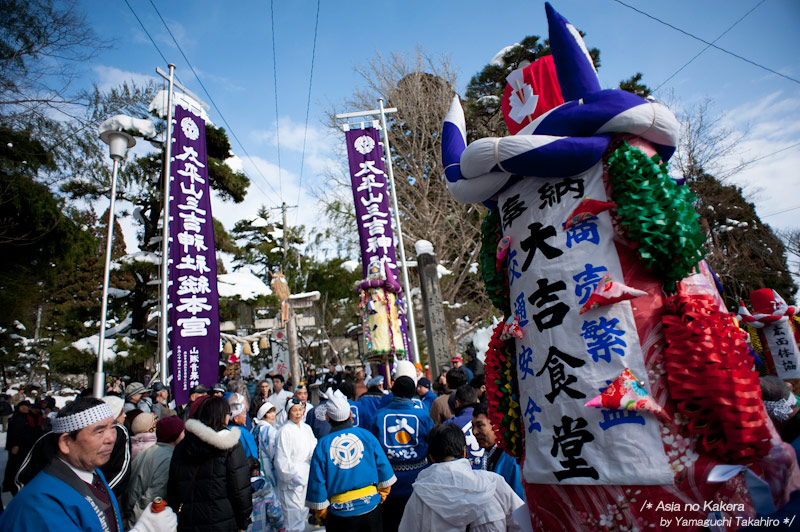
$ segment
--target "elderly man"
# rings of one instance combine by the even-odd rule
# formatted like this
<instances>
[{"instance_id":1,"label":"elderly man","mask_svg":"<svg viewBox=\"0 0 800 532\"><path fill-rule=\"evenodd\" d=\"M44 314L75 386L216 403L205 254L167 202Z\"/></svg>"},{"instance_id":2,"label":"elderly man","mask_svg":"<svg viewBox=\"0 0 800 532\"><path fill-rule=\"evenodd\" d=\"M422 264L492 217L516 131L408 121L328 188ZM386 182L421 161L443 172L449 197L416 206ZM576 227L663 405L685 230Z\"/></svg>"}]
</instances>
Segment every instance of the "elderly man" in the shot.
<instances>
[{"instance_id":1,"label":"elderly man","mask_svg":"<svg viewBox=\"0 0 800 532\"><path fill-rule=\"evenodd\" d=\"M156 415L159 420L167 417L176 415L176 411L171 409L169 406L169 389L159 381L151 382L151 389L154 394L153 398L152 411Z\"/></svg>"},{"instance_id":2,"label":"elderly man","mask_svg":"<svg viewBox=\"0 0 800 532\"><path fill-rule=\"evenodd\" d=\"M295 390L294 394L289 397L299 400L302 404L304 409L302 418L302 422L306 422L307 414L313 409L313 405L308 402L308 391L306 385L298 385ZM286 423L288 416L284 400L284 407L278 410L275 425L279 427Z\"/></svg>"},{"instance_id":3,"label":"elderly man","mask_svg":"<svg viewBox=\"0 0 800 532\"><path fill-rule=\"evenodd\" d=\"M141 401L145 392L150 391L141 382L132 382L125 387L125 399L124 410L126 413L137 408L141 409L138 405Z\"/></svg>"},{"instance_id":4,"label":"elderly man","mask_svg":"<svg viewBox=\"0 0 800 532\"><path fill-rule=\"evenodd\" d=\"M350 404L344 394L337 390L328 394L326 417L331 426L331 432L319 440L312 457L306 503L324 521L327 532L369 532L381 530L383 526L379 506L396 480L392 467L375 436L363 429L353 426Z\"/></svg>"},{"instance_id":5,"label":"elderly man","mask_svg":"<svg viewBox=\"0 0 800 532\"><path fill-rule=\"evenodd\" d=\"M52 457L34 479L22 489L0 516L0 530L13 530L19 532L54 530L61 532L100 531L124 532L117 502L99 469L110 457L116 437L115 421L110 406L99 399L86 397L77 399L60 411L52 423L52 432L46 436ZM168 508L156 514L149 505L131 531L146 532L176 530L177 516Z\"/></svg>"},{"instance_id":6,"label":"elderly man","mask_svg":"<svg viewBox=\"0 0 800 532\"><path fill-rule=\"evenodd\" d=\"M233 393L228 400L231 414L229 427L239 427L240 440L245 452L246 456L259 459L257 444L253 435L245 426L247 415L246 407L243 396L237 393Z\"/></svg>"}]
</instances>

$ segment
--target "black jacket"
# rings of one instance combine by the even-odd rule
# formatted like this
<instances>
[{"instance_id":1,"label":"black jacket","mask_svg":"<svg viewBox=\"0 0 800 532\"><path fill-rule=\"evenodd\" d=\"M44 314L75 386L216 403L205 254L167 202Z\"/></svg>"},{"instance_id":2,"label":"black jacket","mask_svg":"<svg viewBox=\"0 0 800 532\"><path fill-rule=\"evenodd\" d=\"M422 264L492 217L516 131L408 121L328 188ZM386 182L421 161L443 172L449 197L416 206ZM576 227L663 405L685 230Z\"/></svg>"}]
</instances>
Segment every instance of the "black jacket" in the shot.
<instances>
[{"instance_id":1,"label":"black jacket","mask_svg":"<svg viewBox=\"0 0 800 532\"><path fill-rule=\"evenodd\" d=\"M245 530L248 526L252 509L249 468L244 450L241 444L238 429L215 431L197 420L191 418L185 425L185 438L176 447L171 460L168 487L168 503L178 515L178 531L216 532Z\"/></svg>"}]
</instances>

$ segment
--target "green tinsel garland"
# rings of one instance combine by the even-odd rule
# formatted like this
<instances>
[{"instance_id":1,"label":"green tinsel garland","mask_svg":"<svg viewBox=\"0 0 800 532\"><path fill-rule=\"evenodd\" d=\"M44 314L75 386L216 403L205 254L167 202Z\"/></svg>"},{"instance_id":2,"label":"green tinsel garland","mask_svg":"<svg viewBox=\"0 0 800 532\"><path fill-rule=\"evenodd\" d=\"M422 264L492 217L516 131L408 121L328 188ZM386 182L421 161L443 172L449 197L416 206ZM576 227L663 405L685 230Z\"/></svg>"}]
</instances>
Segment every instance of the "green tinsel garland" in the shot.
<instances>
[{"instance_id":1,"label":"green tinsel garland","mask_svg":"<svg viewBox=\"0 0 800 532\"><path fill-rule=\"evenodd\" d=\"M509 286L506 267L497 272L496 268L496 256L498 244L502 237L501 230L501 217L498 209L490 209L484 218L481 229L480 269L487 293L494 306L506 315L510 315Z\"/></svg>"},{"instance_id":2,"label":"green tinsel garland","mask_svg":"<svg viewBox=\"0 0 800 532\"><path fill-rule=\"evenodd\" d=\"M676 282L688 276L703 258L702 246L705 239L698 223L698 216L693 207L695 197L686 186L679 186L668 176L666 166L657 155L651 159L638 148L633 148L624 142L608 157L608 172L618 213L630 239L638 244L637 250L644 265L662 277L667 290L674 291Z\"/></svg>"}]
</instances>

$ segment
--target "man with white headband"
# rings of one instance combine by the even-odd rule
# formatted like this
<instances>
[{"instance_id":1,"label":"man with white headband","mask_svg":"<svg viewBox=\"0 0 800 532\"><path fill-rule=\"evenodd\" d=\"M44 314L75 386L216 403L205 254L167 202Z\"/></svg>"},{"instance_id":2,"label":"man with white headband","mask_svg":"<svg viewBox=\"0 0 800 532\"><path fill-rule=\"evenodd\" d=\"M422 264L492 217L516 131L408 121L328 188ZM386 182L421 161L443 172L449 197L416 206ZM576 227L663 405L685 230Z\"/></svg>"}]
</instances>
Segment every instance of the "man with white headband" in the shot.
<instances>
[{"instance_id":1,"label":"man with white headband","mask_svg":"<svg viewBox=\"0 0 800 532\"><path fill-rule=\"evenodd\" d=\"M0 530L13 530L19 532L36 532L44 530L101 532L124 532L116 499L98 468L108 461L117 438L112 411L106 403L96 398L86 397L77 399L61 410L52 422L52 432L46 435L53 456L43 468L19 493L0 516ZM169 507L158 513L153 513L149 505L130 532L150 532L173 531L177 526L177 518Z\"/></svg>"},{"instance_id":2,"label":"man with white headband","mask_svg":"<svg viewBox=\"0 0 800 532\"><path fill-rule=\"evenodd\" d=\"M761 378L761 385L762 399L767 413L774 423L783 441L792 445L796 451L800 450L800 416L797 415L800 410L797 405L797 400L784 381L776 376L768 375Z\"/></svg>"},{"instance_id":3,"label":"man with white headband","mask_svg":"<svg viewBox=\"0 0 800 532\"><path fill-rule=\"evenodd\" d=\"M352 425L350 405L345 395L337 390L329 393L325 411L327 419L331 426L331 432L319 440L312 457L306 503L324 523L327 531L367 532L384 528L379 506L388 494L391 486L396 480L392 467L378 441L370 432Z\"/></svg>"}]
</instances>

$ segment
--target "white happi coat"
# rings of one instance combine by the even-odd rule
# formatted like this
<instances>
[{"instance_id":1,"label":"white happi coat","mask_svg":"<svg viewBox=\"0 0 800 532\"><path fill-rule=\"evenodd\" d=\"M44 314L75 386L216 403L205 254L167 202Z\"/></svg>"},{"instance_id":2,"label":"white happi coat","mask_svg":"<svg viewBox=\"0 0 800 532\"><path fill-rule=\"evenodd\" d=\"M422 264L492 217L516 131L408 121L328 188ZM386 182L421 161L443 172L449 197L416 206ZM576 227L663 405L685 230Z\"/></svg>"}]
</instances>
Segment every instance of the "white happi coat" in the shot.
<instances>
[{"instance_id":1,"label":"white happi coat","mask_svg":"<svg viewBox=\"0 0 800 532\"><path fill-rule=\"evenodd\" d=\"M278 481L278 492L283 509L286 527L286 531L301 531L305 529L305 524L309 511L305 504L311 458L313 454L317 441L309 425L302 422L298 424L287 422L279 429L275 446L274 465ZM302 483L298 484L293 480L298 474L302 479Z\"/></svg>"}]
</instances>

